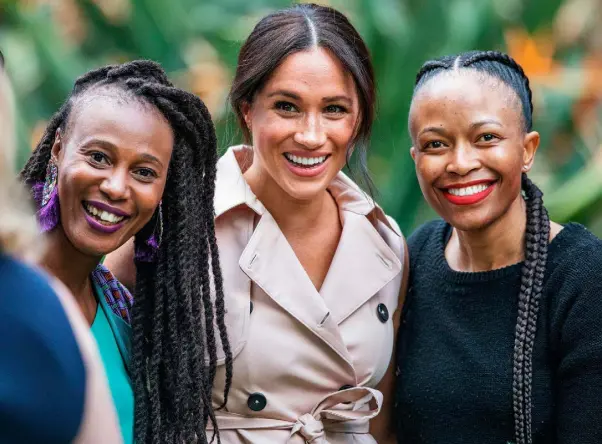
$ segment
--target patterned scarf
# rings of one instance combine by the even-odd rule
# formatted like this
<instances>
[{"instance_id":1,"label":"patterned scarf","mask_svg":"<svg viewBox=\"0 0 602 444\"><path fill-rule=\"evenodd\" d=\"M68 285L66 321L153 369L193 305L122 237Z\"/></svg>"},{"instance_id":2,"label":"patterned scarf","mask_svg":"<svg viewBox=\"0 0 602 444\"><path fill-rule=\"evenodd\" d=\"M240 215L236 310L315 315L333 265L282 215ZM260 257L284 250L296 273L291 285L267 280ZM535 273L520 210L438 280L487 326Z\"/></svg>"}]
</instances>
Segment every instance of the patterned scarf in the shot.
<instances>
[{"instance_id":1,"label":"patterned scarf","mask_svg":"<svg viewBox=\"0 0 602 444\"><path fill-rule=\"evenodd\" d=\"M104 265L99 264L91 275L93 281L102 291L107 303L113 312L129 324L131 323L130 313L133 303L133 298L129 291L120 283Z\"/></svg>"}]
</instances>

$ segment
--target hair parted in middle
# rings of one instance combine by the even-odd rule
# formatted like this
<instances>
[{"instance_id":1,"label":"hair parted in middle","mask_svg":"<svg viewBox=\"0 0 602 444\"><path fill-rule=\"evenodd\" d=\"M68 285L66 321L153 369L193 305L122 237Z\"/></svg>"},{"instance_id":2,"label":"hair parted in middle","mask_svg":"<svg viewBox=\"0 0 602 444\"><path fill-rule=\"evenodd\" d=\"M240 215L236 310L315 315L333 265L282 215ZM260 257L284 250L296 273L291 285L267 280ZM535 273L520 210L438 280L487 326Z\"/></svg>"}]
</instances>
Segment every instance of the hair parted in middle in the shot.
<instances>
[{"instance_id":1,"label":"hair parted in middle","mask_svg":"<svg viewBox=\"0 0 602 444\"><path fill-rule=\"evenodd\" d=\"M532 356L544 276L547 261L550 224L548 213L543 203L543 192L522 172L522 187L527 209L527 221L525 237L525 259L521 272L521 285L518 297L518 314L516 324L513 363L513 403L516 444L532 444ZM465 70L473 70L502 82L511 88L516 94L520 102L524 131L529 133L532 129L533 104L530 83L521 66L507 54L495 51L470 51L459 55L447 56L424 63L417 75L414 91L414 95L429 81L442 74Z\"/></svg>"},{"instance_id":2,"label":"hair parted in middle","mask_svg":"<svg viewBox=\"0 0 602 444\"><path fill-rule=\"evenodd\" d=\"M242 110L244 103L252 104L255 96L263 87L271 75L287 57L297 52L320 48L327 49L337 58L353 78L359 99L359 121L355 136L351 141L347 154L348 164L353 151L357 151L358 166L362 183L372 192L374 187L367 168L367 151L375 113L375 99L376 95L374 73L370 53L363 39L344 14L330 7L307 3L302 3L275 12L266 16L259 21L241 48L235 75L229 95L231 105L247 143L251 143L251 134L246 124Z\"/></svg>"}]
</instances>

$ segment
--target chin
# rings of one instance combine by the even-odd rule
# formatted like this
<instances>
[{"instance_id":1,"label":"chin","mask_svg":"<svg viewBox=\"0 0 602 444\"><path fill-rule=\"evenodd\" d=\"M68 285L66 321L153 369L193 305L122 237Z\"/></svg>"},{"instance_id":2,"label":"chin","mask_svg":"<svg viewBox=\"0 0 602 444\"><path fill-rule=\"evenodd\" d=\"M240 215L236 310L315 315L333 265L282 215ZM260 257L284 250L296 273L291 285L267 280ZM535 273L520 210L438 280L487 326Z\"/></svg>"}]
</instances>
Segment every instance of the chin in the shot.
<instances>
[{"instance_id":1,"label":"chin","mask_svg":"<svg viewBox=\"0 0 602 444\"><path fill-rule=\"evenodd\" d=\"M123 243L121 241L123 237L118 234L111 236L102 238L83 230L79 230L67 234L68 239L76 250L87 256L94 257L102 257L118 249Z\"/></svg>"},{"instance_id":2,"label":"chin","mask_svg":"<svg viewBox=\"0 0 602 444\"><path fill-rule=\"evenodd\" d=\"M113 242L109 245L108 243L94 243L89 240L86 242L73 243L77 250L88 256L97 257L101 257L113 252L118 249L119 245Z\"/></svg>"},{"instance_id":3,"label":"chin","mask_svg":"<svg viewBox=\"0 0 602 444\"><path fill-rule=\"evenodd\" d=\"M321 195L328 187L328 183L324 183L324 180L312 181L289 180L284 184L283 189L291 198L300 201L310 201Z\"/></svg>"},{"instance_id":4,"label":"chin","mask_svg":"<svg viewBox=\"0 0 602 444\"><path fill-rule=\"evenodd\" d=\"M468 212L465 214L457 214L447 215L443 217L446 221L456 229L461 231L472 232L480 231L487 228L493 224L497 219L489 213L485 211L480 211L476 212Z\"/></svg>"},{"instance_id":5,"label":"chin","mask_svg":"<svg viewBox=\"0 0 602 444\"><path fill-rule=\"evenodd\" d=\"M298 189L287 189L286 192L293 200L307 202L311 201L317 198L322 190L323 189L317 190L305 190L297 188Z\"/></svg>"}]
</instances>

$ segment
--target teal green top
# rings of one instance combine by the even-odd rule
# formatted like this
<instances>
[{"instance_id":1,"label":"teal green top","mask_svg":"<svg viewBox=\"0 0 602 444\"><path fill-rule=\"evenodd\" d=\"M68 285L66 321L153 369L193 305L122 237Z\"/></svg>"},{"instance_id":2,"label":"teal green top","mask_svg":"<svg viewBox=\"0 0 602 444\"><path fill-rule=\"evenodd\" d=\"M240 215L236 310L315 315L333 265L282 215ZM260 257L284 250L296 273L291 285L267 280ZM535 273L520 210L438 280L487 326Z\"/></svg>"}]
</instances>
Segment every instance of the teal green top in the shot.
<instances>
[{"instance_id":1,"label":"teal green top","mask_svg":"<svg viewBox=\"0 0 602 444\"><path fill-rule=\"evenodd\" d=\"M122 355L123 348L121 344L120 330L115 328L116 322L123 321L115 315L102 303L105 300L101 297L95 318L91 327L92 334L96 339L107 377L109 386L116 409L123 438L125 444L133 444L134 395L131 382L128 372L127 363Z\"/></svg>"}]
</instances>

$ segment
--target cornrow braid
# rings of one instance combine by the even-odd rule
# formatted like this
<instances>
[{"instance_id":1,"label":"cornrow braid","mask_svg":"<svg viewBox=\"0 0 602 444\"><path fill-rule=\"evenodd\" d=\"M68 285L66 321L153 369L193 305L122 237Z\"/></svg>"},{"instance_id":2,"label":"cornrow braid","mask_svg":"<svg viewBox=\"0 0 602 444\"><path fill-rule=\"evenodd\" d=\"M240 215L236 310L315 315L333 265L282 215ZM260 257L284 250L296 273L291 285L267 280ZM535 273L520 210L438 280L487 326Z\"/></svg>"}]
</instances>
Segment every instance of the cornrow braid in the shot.
<instances>
[{"instance_id":1,"label":"cornrow braid","mask_svg":"<svg viewBox=\"0 0 602 444\"><path fill-rule=\"evenodd\" d=\"M523 69L515 60L508 55L497 51L486 51L482 52L476 52L469 57L461 59L463 67L470 67L479 70L479 64L490 62L491 69L495 69L498 71L496 76L512 87L519 97L523 105L523 115L525 119L525 131L532 131L532 115L534 110L532 100L532 91L530 87L530 82ZM513 86L522 84L523 88L516 88Z\"/></svg>"},{"instance_id":2,"label":"cornrow braid","mask_svg":"<svg viewBox=\"0 0 602 444\"><path fill-rule=\"evenodd\" d=\"M429 73L438 70L446 70L451 69L452 65L443 60L435 60L424 63L416 76L415 82L417 86L421 81L424 76Z\"/></svg>"},{"instance_id":3,"label":"cornrow braid","mask_svg":"<svg viewBox=\"0 0 602 444\"><path fill-rule=\"evenodd\" d=\"M156 262L136 262L135 304L132 311L132 377L135 401L134 429L135 439L139 444L207 443L206 426L208 421L216 425L211 398L217 363L216 325L224 354L227 376L223 398L228 399L232 376L232 357L225 324L225 308L222 278L214 229L214 198L217 155L217 146L215 132L208 110L198 97L173 87L159 64L148 61L136 61L120 65L108 66L89 72L78 79L68 99L51 120L41 140L21 173L21 179L30 186L43 180L57 130L67 131L74 106L82 96L100 88L113 88L130 99L142 100L157 108L171 125L174 135L174 144L162 201L163 235ZM156 223L157 213L135 237L135 245L143 242ZM220 443L219 434L216 429L215 436Z\"/></svg>"},{"instance_id":4,"label":"cornrow braid","mask_svg":"<svg viewBox=\"0 0 602 444\"><path fill-rule=\"evenodd\" d=\"M549 216L543 202L543 192L523 173L522 178L522 188L527 208L527 222L525 234L525 259L521 271L521 283L518 298L518 307L513 356L513 380L512 389L516 444L532 444L532 357L539 309L547 260L550 226ZM529 80L518 63L508 55L497 51L473 51L453 56L447 56L437 60L426 62L419 71L415 82L414 95L428 81L442 72L465 69L472 69L502 81L514 90L521 103L525 131L531 131L533 110L532 93Z\"/></svg>"}]
</instances>

